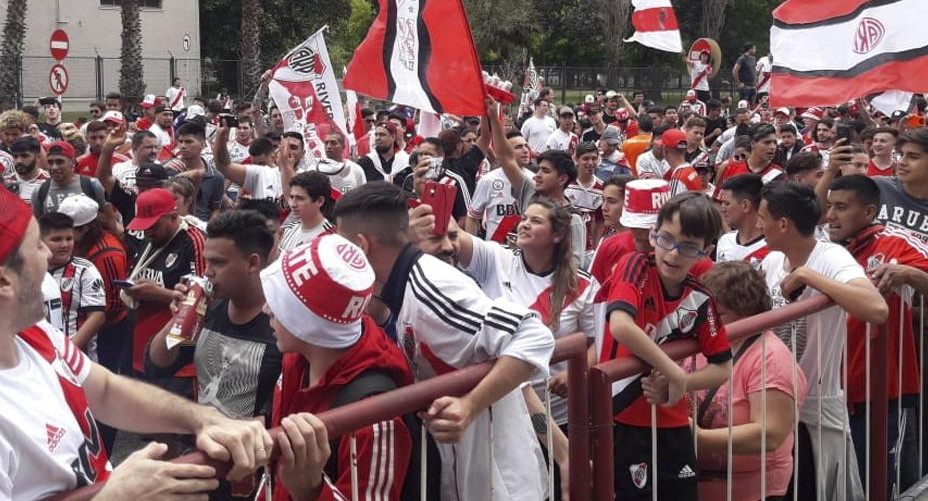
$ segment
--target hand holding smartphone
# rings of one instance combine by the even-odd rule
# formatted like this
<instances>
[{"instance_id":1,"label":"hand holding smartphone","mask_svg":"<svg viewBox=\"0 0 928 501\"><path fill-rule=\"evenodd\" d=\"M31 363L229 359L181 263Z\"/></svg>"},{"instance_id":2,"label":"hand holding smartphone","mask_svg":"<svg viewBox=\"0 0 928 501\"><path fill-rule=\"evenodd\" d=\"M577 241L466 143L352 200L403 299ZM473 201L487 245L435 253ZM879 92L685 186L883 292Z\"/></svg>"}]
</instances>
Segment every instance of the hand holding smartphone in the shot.
<instances>
[{"instance_id":1,"label":"hand holding smartphone","mask_svg":"<svg viewBox=\"0 0 928 501\"><path fill-rule=\"evenodd\" d=\"M435 228L431 231L435 235L442 235L447 233L454 206L455 199L457 191L455 186L434 181L427 181L421 198L422 203L427 204L432 207L433 213L435 217Z\"/></svg>"}]
</instances>

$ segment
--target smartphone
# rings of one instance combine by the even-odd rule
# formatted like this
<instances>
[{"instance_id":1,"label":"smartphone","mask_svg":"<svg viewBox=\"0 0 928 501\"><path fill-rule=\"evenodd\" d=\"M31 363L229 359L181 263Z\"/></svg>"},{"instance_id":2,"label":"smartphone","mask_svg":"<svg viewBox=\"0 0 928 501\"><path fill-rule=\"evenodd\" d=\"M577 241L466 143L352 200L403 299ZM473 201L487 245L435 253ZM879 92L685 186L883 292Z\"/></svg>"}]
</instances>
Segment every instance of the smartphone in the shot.
<instances>
[{"instance_id":1,"label":"smartphone","mask_svg":"<svg viewBox=\"0 0 928 501\"><path fill-rule=\"evenodd\" d=\"M136 285L135 284L134 282L130 280L123 280L117 279L112 281L112 283L118 287L123 288L130 288Z\"/></svg>"},{"instance_id":2,"label":"smartphone","mask_svg":"<svg viewBox=\"0 0 928 501\"><path fill-rule=\"evenodd\" d=\"M435 227L432 232L435 235L442 235L447 233L454 206L457 190L455 186L434 181L427 181L421 199L422 203L427 204L432 207L435 218Z\"/></svg>"},{"instance_id":3,"label":"smartphone","mask_svg":"<svg viewBox=\"0 0 928 501\"><path fill-rule=\"evenodd\" d=\"M229 128L236 128L240 125L237 117L233 115L224 115L220 117L223 125Z\"/></svg>"},{"instance_id":4,"label":"smartphone","mask_svg":"<svg viewBox=\"0 0 928 501\"><path fill-rule=\"evenodd\" d=\"M852 140L853 129L847 124L840 123L836 125L836 129L835 136L836 140L844 138L846 144L851 144Z\"/></svg>"},{"instance_id":5,"label":"smartphone","mask_svg":"<svg viewBox=\"0 0 928 501\"><path fill-rule=\"evenodd\" d=\"M433 181L437 181L441 179L442 173L443 158L438 157L434 157L430 159L429 170L425 175L425 179Z\"/></svg>"}]
</instances>

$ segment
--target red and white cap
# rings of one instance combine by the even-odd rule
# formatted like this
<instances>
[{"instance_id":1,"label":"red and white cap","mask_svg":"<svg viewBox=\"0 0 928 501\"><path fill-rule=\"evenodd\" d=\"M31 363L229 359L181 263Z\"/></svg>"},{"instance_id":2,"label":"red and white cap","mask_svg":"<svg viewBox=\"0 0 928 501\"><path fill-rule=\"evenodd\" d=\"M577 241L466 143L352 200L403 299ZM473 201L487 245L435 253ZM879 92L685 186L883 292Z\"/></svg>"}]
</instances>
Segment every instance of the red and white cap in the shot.
<instances>
[{"instance_id":1,"label":"red and white cap","mask_svg":"<svg viewBox=\"0 0 928 501\"><path fill-rule=\"evenodd\" d=\"M350 347L361 338L361 319L372 296L375 275L366 257L361 249L337 234L325 234L315 239L310 243L286 252L276 261L260 273L267 304L277 319L292 335L309 344L326 348L337 349Z\"/></svg>"},{"instance_id":2,"label":"red and white cap","mask_svg":"<svg viewBox=\"0 0 928 501\"><path fill-rule=\"evenodd\" d=\"M823 109L816 107L810 107L801 114L801 118L806 119L821 120L824 114Z\"/></svg>"},{"instance_id":3,"label":"red and white cap","mask_svg":"<svg viewBox=\"0 0 928 501\"><path fill-rule=\"evenodd\" d=\"M789 108L783 107L776 109L776 110L773 115L779 115L781 114L787 117L790 117L791 113Z\"/></svg>"},{"instance_id":4,"label":"red and white cap","mask_svg":"<svg viewBox=\"0 0 928 501\"><path fill-rule=\"evenodd\" d=\"M662 179L643 179L630 181L626 185L623 211L620 221L621 225L628 228L650 229L656 226L659 211L664 203L671 198L670 186L668 182Z\"/></svg>"},{"instance_id":5,"label":"red and white cap","mask_svg":"<svg viewBox=\"0 0 928 501\"><path fill-rule=\"evenodd\" d=\"M157 106L160 102L156 95L152 94L147 94L139 104L143 108L151 108Z\"/></svg>"},{"instance_id":6,"label":"red and white cap","mask_svg":"<svg viewBox=\"0 0 928 501\"><path fill-rule=\"evenodd\" d=\"M629 111L625 108L620 108L616 110L615 114L615 118L619 121L624 121L629 120L630 116Z\"/></svg>"},{"instance_id":7,"label":"red and white cap","mask_svg":"<svg viewBox=\"0 0 928 501\"><path fill-rule=\"evenodd\" d=\"M697 98L697 94L695 90L691 89L686 92L686 99L690 101L695 101Z\"/></svg>"},{"instance_id":8,"label":"red and white cap","mask_svg":"<svg viewBox=\"0 0 928 501\"><path fill-rule=\"evenodd\" d=\"M112 122L118 125L122 125L125 124L125 120L124 116L120 111L111 110L106 112L103 116L101 120L104 122Z\"/></svg>"}]
</instances>

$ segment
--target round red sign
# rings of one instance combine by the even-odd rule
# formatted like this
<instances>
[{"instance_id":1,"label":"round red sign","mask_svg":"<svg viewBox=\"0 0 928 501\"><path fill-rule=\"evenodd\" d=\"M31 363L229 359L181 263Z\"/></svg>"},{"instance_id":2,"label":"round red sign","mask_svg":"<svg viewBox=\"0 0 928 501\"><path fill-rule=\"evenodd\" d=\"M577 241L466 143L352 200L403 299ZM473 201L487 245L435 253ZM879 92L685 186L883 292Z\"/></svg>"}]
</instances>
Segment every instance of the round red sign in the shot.
<instances>
[{"instance_id":1,"label":"round red sign","mask_svg":"<svg viewBox=\"0 0 928 501\"><path fill-rule=\"evenodd\" d=\"M69 49L69 38L67 34L64 30L58 29L52 33L50 40L50 51L53 58L59 61L63 60L68 55Z\"/></svg>"}]
</instances>

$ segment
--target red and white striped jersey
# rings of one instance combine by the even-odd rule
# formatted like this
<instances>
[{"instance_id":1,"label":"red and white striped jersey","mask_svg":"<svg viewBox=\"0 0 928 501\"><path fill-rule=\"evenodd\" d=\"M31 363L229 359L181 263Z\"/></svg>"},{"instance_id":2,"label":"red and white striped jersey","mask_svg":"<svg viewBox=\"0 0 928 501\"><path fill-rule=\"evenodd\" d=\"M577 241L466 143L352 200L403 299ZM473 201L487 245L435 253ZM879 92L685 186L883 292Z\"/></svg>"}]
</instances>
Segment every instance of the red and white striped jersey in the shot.
<instances>
[{"instance_id":1,"label":"red and white striped jersey","mask_svg":"<svg viewBox=\"0 0 928 501\"><path fill-rule=\"evenodd\" d=\"M15 336L15 348L20 359L16 367L0 372L0 407L4 410L0 415L0 498L15 500L43 499L53 494L105 480L111 469L82 386L90 374L92 363L65 335L43 320Z\"/></svg>"},{"instance_id":2,"label":"red and white striped jersey","mask_svg":"<svg viewBox=\"0 0 928 501\"><path fill-rule=\"evenodd\" d=\"M512 194L512 187L502 169L495 169L480 178L478 182L468 210L468 216L477 220L482 220L486 230L486 239L496 241L501 243L505 241L506 234L515 229L521 218L515 199ZM523 169L524 175L531 176L531 172L527 169Z\"/></svg>"},{"instance_id":3,"label":"red and white striped jersey","mask_svg":"<svg viewBox=\"0 0 928 501\"><path fill-rule=\"evenodd\" d=\"M594 220L603 221L602 209L603 197L603 182L594 176L592 185L588 187L581 186L578 180L567 186L564 191L564 196L570 201L573 208L579 211L585 225L586 231L586 250L591 252L594 248L593 235L593 224Z\"/></svg>"},{"instance_id":4,"label":"red and white striped jersey","mask_svg":"<svg viewBox=\"0 0 928 501\"><path fill-rule=\"evenodd\" d=\"M756 269L760 269L760 264L769 252L766 242L765 237L762 235L752 241L741 244L738 240L738 231L736 230L723 234L719 239L716 248L716 262L735 261L744 261L749 263Z\"/></svg>"}]
</instances>

